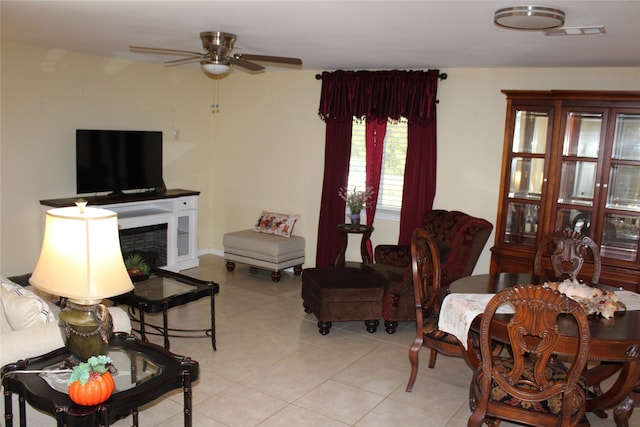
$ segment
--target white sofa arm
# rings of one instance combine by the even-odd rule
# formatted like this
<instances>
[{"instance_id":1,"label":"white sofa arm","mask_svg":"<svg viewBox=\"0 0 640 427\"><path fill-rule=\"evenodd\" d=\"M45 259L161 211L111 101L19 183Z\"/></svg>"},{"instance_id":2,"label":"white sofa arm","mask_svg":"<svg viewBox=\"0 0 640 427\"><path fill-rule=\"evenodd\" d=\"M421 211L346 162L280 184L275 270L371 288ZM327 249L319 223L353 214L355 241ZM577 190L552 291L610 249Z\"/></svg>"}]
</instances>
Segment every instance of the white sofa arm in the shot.
<instances>
[{"instance_id":1,"label":"white sofa arm","mask_svg":"<svg viewBox=\"0 0 640 427\"><path fill-rule=\"evenodd\" d=\"M132 331L132 326L130 318L125 310L117 306L108 307L113 320L113 332L125 332L130 335Z\"/></svg>"},{"instance_id":2,"label":"white sofa arm","mask_svg":"<svg viewBox=\"0 0 640 427\"><path fill-rule=\"evenodd\" d=\"M45 354L53 350L63 347L64 343L61 329L57 321L34 326L21 330L13 331L0 334L0 366L20 360Z\"/></svg>"},{"instance_id":3,"label":"white sofa arm","mask_svg":"<svg viewBox=\"0 0 640 427\"><path fill-rule=\"evenodd\" d=\"M57 321L34 326L21 330L0 334L0 366L23 359L39 356L64 346L62 330L59 326ZM126 312L121 307L108 307L113 319L114 332L122 332L131 333L132 328L130 320Z\"/></svg>"}]
</instances>

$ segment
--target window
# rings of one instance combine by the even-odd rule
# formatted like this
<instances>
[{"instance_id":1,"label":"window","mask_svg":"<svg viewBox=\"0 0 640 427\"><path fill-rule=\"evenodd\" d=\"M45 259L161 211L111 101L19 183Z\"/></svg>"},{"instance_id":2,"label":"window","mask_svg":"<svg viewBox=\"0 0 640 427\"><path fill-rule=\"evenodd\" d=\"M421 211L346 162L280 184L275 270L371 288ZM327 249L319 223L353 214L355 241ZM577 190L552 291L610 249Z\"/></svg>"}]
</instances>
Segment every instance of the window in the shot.
<instances>
[{"instance_id":1,"label":"window","mask_svg":"<svg viewBox=\"0 0 640 427\"><path fill-rule=\"evenodd\" d=\"M384 148L379 196L376 214L389 219L398 219L402 203L402 197L407 144L407 122L404 120L397 123L388 123L384 140ZM352 143L348 183L348 188L365 189L366 159L365 122L360 120L354 120L352 127Z\"/></svg>"}]
</instances>

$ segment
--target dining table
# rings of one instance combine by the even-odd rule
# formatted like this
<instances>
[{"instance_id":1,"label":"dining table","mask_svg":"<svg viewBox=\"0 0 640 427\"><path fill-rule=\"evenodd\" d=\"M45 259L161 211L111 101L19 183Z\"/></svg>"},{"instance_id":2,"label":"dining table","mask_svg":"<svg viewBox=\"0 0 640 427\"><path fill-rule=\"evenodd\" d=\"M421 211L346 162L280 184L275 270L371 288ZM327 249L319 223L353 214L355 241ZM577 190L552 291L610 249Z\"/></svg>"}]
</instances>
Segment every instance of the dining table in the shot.
<instances>
[{"instance_id":1,"label":"dining table","mask_svg":"<svg viewBox=\"0 0 640 427\"><path fill-rule=\"evenodd\" d=\"M633 292L607 286L590 284L590 286L599 286L615 293L624 305L608 319L595 314L589 315L590 343L588 358L588 368L583 375L594 392L587 400L587 411L602 417L608 416L604 411L613 408L614 421L617 427L628 427L628 421L635 405L640 403L640 294ZM546 280L540 276L524 273L498 273L467 276L451 283L447 295L441 303L438 328L456 336L464 349L464 354L468 364L473 367L477 367L479 363L479 351L476 346L482 312L493 295L501 290L515 285L544 284ZM562 337L557 347L558 355L573 355L577 342L577 325L574 319L569 316L558 319L558 323ZM501 308L496 315L492 328L492 338L505 345L509 343L506 326L514 311ZM617 377L611 379L607 388L602 383L617 373Z\"/></svg>"}]
</instances>

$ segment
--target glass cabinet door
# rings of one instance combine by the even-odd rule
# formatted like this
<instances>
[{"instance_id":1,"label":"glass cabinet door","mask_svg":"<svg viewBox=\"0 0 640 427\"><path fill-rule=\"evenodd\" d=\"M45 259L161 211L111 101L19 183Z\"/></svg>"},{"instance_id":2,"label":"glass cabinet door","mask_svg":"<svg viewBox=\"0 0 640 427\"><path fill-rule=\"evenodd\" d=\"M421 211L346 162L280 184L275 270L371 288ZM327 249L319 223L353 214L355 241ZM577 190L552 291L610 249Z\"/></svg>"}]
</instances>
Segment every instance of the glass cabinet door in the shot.
<instances>
[{"instance_id":1,"label":"glass cabinet door","mask_svg":"<svg viewBox=\"0 0 640 427\"><path fill-rule=\"evenodd\" d=\"M556 201L555 230L571 229L591 237L593 211L599 185L599 158L603 130L603 113L565 111L565 125L563 139L558 191Z\"/></svg>"},{"instance_id":2,"label":"glass cabinet door","mask_svg":"<svg viewBox=\"0 0 640 427\"><path fill-rule=\"evenodd\" d=\"M511 147L511 168L508 186L509 190L504 238L506 243L519 243L529 245L535 245L538 226L539 213L542 201L542 188L544 180L545 164L545 153L549 136L550 117L548 111L538 111L516 110Z\"/></svg>"},{"instance_id":3,"label":"glass cabinet door","mask_svg":"<svg viewBox=\"0 0 640 427\"><path fill-rule=\"evenodd\" d=\"M190 247L189 243L190 239L190 225L191 219L189 215L178 216L177 233L177 253L178 257L182 257L190 255Z\"/></svg>"},{"instance_id":4,"label":"glass cabinet door","mask_svg":"<svg viewBox=\"0 0 640 427\"><path fill-rule=\"evenodd\" d=\"M604 225L601 238L601 255L608 257L629 261L638 261L638 243L640 239L640 184L640 115L620 113L615 115L613 144L609 170L608 183L605 187L607 196L605 206Z\"/></svg>"}]
</instances>

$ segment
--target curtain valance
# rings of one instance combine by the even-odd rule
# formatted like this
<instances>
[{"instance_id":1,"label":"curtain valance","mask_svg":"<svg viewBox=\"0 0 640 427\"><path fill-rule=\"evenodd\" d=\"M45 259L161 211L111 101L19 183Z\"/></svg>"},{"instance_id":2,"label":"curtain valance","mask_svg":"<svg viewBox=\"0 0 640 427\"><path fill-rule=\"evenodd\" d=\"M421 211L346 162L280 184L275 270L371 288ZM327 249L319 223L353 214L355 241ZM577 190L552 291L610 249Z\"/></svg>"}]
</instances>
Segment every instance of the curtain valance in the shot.
<instances>
[{"instance_id":1,"label":"curtain valance","mask_svg":"<svg viewBox=\"0 0 640 427\"><path fill-rule=\"evenodd\" d=\"M321 76L322 84L319 112L319 116L325 121L333 120L338 121L352 121L353 117L382 120L400 120L403 116L410 123L426 125L435 115L435 100L439 75L439 70L417 71L403 71L399 70L385 71L344 71L340 70L333 72L323 72Z\"/></svg>"}]
</instances>

